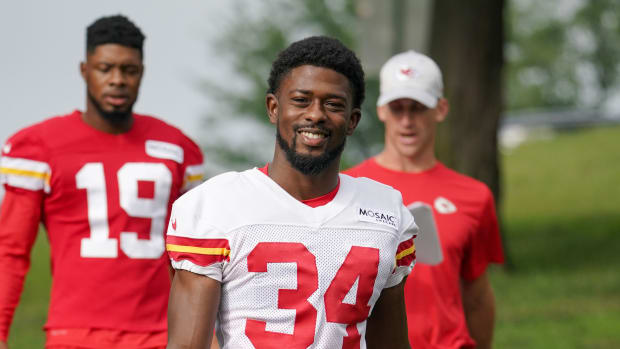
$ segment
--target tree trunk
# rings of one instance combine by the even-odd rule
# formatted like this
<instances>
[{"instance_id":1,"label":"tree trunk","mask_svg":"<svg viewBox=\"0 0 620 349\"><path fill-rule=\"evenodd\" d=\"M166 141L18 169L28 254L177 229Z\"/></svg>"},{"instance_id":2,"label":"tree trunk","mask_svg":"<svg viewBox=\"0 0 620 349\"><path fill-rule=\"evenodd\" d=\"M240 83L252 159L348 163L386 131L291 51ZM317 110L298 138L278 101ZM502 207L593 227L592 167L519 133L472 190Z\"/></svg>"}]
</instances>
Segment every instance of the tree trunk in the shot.
<instances>
[{"instance_id":1,"label":"tree trunk","mask_svg":"<svg viewBox=\"0 0 620 349\"><path fill-rule=\"evenodd\" d=\"M434 0L430 45L430 56L434 58L442 70L445 86L444 92L450 103L450 112L447 119L439 128L437 142L438 157L451 168L483 181L490 187L498 204L498 215L501 195L497 139L498 125L503 104L502 79L504 32L504 0ZM512 266L505 238L503 238L506 257L506 266Z\"/></svg>"}]
</instances>

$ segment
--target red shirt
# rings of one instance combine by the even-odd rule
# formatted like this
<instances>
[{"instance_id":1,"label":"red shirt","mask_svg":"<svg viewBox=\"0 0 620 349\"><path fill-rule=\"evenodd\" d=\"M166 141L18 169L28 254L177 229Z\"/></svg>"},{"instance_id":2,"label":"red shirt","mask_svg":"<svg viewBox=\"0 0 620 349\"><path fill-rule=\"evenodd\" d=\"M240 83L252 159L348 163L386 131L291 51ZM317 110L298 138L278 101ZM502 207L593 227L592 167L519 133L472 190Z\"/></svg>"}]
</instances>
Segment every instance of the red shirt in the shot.
<instances>
[{"instance_id":1,"label":"red shirt","mask_svg":"<svg viewBox=\"0 0 620 349\"><path fill-rule=\"evenodd\" d=\"M367 177L391 186L401 191L405 205L420 201L432 207L442 247L444 259L439 265L431 266L418 263L406 282L405 293L410 345L414 348L461 348L472 347L476 344L468 333L461 295L460 286L461 279L472 281L482 274L489 263L502 263L504 259L492 193L483 183L449 169L440 163L428 170L418 173L399 172L381 167L372 157L344 173L356 177Z\"/></svg>"},{"instance_id":2,"label":"red shirt","mask_svg":"<svg viewBox=\"0 0 620 349\"><path fill-rule=\"evenodd\" d=\"M0 161L0 181L9 191L37 193L41 209L41 220L46 228L51 248L53 284L46 329L93 328L137 332L166 331L167 304L170 282L164 243L164 232L172 203L182 192L199 183L202 176L202 155L198 146L177 129L155 118L134 114L134 123L130 131L116 135L101 132L84 123L78 110L71 114L52 118L18 132L5 143ZM13 265L13 259L29 253L29 243L19 251L4 252L17 244L19 229L15 223L10 233L0 226L0 264ZM14 306L7 299L0 299L0 335L5 336ZM12 278L11 283L0 281L0 294L20 291ZM26 217L1 217L16 222ZM23 267L12 274L25 273Z\"/></svg>"}]
</instances>

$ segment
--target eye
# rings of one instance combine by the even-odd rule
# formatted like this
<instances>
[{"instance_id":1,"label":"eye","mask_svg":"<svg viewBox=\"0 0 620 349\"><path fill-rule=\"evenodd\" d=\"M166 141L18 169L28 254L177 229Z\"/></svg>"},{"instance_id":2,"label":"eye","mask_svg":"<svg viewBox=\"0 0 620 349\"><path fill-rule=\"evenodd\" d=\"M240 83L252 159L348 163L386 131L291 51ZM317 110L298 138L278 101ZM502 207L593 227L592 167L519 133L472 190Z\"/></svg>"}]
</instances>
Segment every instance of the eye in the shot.
<instances>
[{"instance_id":1,"label":"eye","mask_svg":"<svg viewBox=\"0 0 620 349\"><path fill-rule=\"evenodd\" d=\"M124 73L131 75L135 75L139 73L140 71L139 67L135 65L130 65L128 66L123 66L122 70L123 70Z\"/></svg>"},{"instance_id":2,"label":"eye","mask_svg":"<svg viewBox=\"0 0 620 349\"><path fill-rule=\"evenodd\" d=\"M415 112L423 112L427 110L429 108L424 105L420 103L415 103L412 109Z\"/></svg>"},{"instance_id":3,"label":"eye","mask_svg":"<svg viewBox=\"0 0 620 349\"><path fill-rule=\"evenodd\" d=\"M292 97L291 100L293 102L296 104L306 104L308 102L308 98L301 96L295 96L297 97Z\"/></svg>"},{"instance_id":4,"label":"eye","mask_svg":"<svg viewBox=\"0 0 620 349\"><path fill-rule=\"evenodd\" d=\"M326 104L326 106L329 110L334 111L340 111L344 110L345 106L343 103L335 101L328 101Z\"/></svg>"},{"instance_id":5,"label":"eye","mask_svg":"<svg viewBox=\"0 0 620 349\"><path fill-rule=\"evenodd\" d=\"M110 70L112 66L108 64L99 64L95 67L98 71L102 72L106 73L106 72L110 71Z\"/></svg>"},{"instance_id":6,"label":"eye","mask_svg":"<svg viewBox=\"0 0 620 349\"><path fill-rule=\"evenodd\" d=\"M400 114L403 112L403 108L402 105L398 104L390 104L389 107L392 113L396 114Z\"/></svg>"}]
</instances>

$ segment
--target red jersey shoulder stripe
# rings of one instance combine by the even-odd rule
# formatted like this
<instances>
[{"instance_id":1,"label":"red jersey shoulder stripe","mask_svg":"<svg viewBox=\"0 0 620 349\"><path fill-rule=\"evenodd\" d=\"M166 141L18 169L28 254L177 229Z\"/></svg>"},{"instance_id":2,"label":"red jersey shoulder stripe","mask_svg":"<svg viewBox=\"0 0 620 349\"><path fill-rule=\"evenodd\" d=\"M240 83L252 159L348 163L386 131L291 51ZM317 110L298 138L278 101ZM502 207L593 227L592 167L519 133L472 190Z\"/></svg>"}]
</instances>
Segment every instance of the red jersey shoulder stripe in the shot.
<instances>
[{"instance_id":1,"label":"red jersey shoulder stripe","mask_svg":"<svg viewBox=\"0 0 620 349\"><path fill-rule=\"evenodd\" d=\"M397 249L396 254L396 267L405 266L409 266L415 259L415 250L416 252L414 241L415 235L413 237L407 240L400 243Z\"/></svg>"},{"instance_id":2,"label":"red jersey shoulder stripe","mask_svg":"<svg viewBox=\"0 0 620 349\"><path fill-rule=\"evenodd\" d=\"M170 257L175 261L186 260L200 266L207 266L212 264L230 260L230 247L227 239L195 239L168 235L166 239L166 249Z\"/></svg>"}]
</instances>

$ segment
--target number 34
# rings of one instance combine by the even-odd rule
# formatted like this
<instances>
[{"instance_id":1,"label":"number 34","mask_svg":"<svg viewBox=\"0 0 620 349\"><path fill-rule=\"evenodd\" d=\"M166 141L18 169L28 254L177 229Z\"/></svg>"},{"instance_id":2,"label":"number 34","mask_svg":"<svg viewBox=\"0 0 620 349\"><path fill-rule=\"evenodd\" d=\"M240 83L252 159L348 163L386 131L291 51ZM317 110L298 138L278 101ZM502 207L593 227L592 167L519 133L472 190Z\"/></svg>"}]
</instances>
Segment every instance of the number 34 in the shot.
<instances>
[{"instance_id":1,"label":"number 34","mask_svg":"<svg viewBox=\"0 0 620 349\"><path fill-rule=\"evenodd\" d=\"M280 289L278 296L278 308L283 309L296 309L293 335L266 331L266 322L247 318L245 333L255 347L261 349L282 348L297 349L306 348L314 342L317 312L308 299L318 288L318 274L315 256L301 243L272 242L274 243L259 243L247 257L248 272L267 272L267 263L297 263L297 289ZM357 329L357 324L367 319L370 309L368 303L372 295L379 264L379 250L375 248L352 246L349 252L324 295L326 318L328 322L346 324L347 336L343 337L342 349L360 348L361 336ZM355 304L344 303L345 297L359 277ZM272 251L279 251L275 255Z\"/></svg>"}]
</instances>

